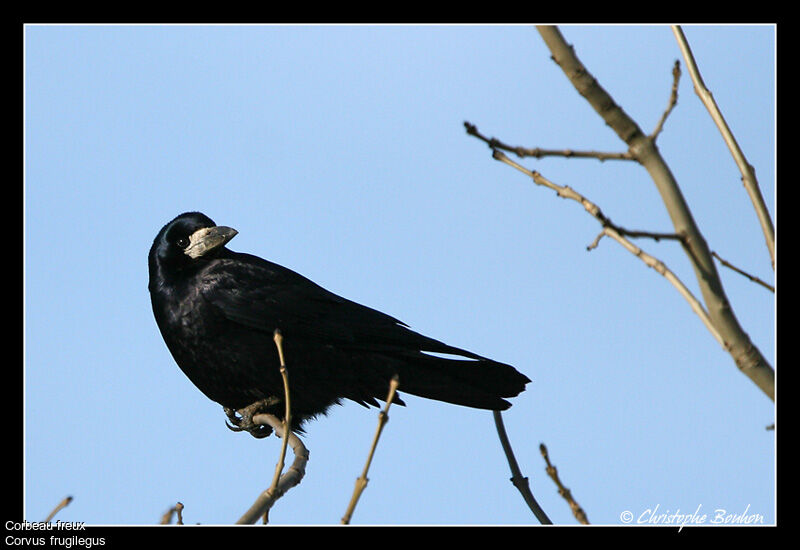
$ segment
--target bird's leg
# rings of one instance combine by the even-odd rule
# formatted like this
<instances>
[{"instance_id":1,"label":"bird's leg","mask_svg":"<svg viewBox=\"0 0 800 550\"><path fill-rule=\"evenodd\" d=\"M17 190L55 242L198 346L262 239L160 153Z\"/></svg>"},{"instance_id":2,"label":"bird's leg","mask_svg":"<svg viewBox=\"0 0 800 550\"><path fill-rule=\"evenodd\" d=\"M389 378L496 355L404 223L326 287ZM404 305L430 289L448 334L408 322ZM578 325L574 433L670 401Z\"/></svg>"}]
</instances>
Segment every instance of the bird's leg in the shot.
<instances>
[{"instance_id":1,"label":"bird's leg","mask_svg":"<svg viewBox=\"0 0 800 550\"><path fill-rule=\"evenodd\" d=\"M242 409L235 411L229 407L224 407L224 411L231 423L226 422L226 426L234 432L247 431L254 437L263 438L268 436L274 431L270 426L258 424L254 424L252 420L253 416L260 413L269 412L270 407L280 403L280 399L275 397L270 397L255 402Z\"/></svg>"}]
</instances>

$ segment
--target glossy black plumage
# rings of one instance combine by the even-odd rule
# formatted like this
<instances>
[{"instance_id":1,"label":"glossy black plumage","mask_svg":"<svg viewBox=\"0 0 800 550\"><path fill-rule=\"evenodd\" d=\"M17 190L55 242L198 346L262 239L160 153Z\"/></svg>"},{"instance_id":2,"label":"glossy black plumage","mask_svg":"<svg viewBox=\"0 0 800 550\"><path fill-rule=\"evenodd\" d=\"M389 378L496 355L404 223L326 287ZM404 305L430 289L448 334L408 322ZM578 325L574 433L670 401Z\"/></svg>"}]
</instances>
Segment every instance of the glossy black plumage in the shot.
<instances>
[{"instance_id":1,"label":"glossy black plumage","mask_svg":"<svg viewBox=\"0 0 800 550\"><path fill-rule=\"evenodd\" d=\"M510 366L417 334L395 318L333 294L291 270L252 255L234 252L224 246L237 232L231 228L215 226L213 220L198 212L181 214L162 228L156 237L149 254L149 288L154 315L163 338L179 367L207 397L235 411L267 397L283 398L283 386L272 332L280 328L290 379L293 427L298 430L303 422L345 398L366 405L375 405L387 395L389 380L398 373L402 392L481 409L504 410L511 405L506 399L522 392L529 379ZM268 411L282 418L284 406L277 403ZM443 358L422 352L454 355L461 358Z\"/></svg>"}]
</instances>

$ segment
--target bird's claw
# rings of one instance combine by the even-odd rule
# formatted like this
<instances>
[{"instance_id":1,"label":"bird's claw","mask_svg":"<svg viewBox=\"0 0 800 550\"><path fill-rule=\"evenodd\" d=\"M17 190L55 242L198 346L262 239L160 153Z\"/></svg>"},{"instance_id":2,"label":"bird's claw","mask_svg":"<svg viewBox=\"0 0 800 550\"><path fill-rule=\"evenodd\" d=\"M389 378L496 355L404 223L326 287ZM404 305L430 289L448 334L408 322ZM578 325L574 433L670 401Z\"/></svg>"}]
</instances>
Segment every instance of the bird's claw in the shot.
<instances>
[{"instance_id":1,"label":"bird's claw","mask_svg":"<svg viewBox=\"0 0 800 550\"><path fill-rule=\"evenodd\" d=\"M245 431L254 437L259 439L267 437L274 431L271 426L254 423L252 419L255 415L263 412L267 412L267 408L275 404L277 400L273 398L267 398L262 400L255 402L242 409L236 411L228 407L224 407L224 411L231 423L226 422L226 426L231 430L235 432Z\"/></svg>"}]
</instances>

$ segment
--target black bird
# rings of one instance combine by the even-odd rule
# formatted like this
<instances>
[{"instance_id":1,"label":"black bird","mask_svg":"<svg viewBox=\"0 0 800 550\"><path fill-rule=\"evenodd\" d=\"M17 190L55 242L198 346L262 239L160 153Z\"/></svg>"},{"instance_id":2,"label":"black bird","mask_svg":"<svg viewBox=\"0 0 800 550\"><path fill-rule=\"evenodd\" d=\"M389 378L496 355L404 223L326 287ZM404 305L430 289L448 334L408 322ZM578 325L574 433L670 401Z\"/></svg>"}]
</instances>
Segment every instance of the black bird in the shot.
<instances>
[{"instance_id":1,"label":"black bird","mask_svg":"<svg viewBox=\"0 0 800 550\"><path fill-rule=\"evenodd\" d=\"M283 386L273 332L280 329L290 382L292 429L302 432L302 424L345 398L361 404L378 406L376 399L386 399L390 378L399 374L400 389L414 395L480 409L504 410L511 406L505 398L518 395L530 380L515 368L418 334L395 318L333 294L296 272L253 255L231 251L225 245L238 233L232 227L217 226L209 217L195 211L179 215L159 231L149 252L149 289L155 319L167 346L179 367L206 396L231 410L239 410L260 401L260 410L284 418ZM444 358L430 353L446 354L460 358ZM398 396L393 402L403 404Z\"/></svg>"}]
</instances>

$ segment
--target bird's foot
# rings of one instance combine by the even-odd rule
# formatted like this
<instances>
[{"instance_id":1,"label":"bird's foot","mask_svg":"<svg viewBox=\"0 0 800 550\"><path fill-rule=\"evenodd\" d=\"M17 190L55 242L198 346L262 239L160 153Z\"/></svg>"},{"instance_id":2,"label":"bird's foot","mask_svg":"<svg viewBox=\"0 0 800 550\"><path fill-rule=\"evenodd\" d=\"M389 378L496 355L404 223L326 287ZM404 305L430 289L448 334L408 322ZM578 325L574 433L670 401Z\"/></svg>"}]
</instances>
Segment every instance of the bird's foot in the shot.
<instances>
[{"instance_id":1,"label":"bird's foot","mask_svg":"<svg viewBox=\"0 0 800 550\"><path fill-rule=\"evenodd\" d=\"M280 402L278 398L270 397L253 403L244 408L237 411L224 406L224 411L231 423L226 422L226 426L231 430L237 432L246 431L256 438L264 438L269 436L274 431L270 426L254 423L252 419L256 414L269 412L269 408Z\"/></svg>"}]
</instances>

